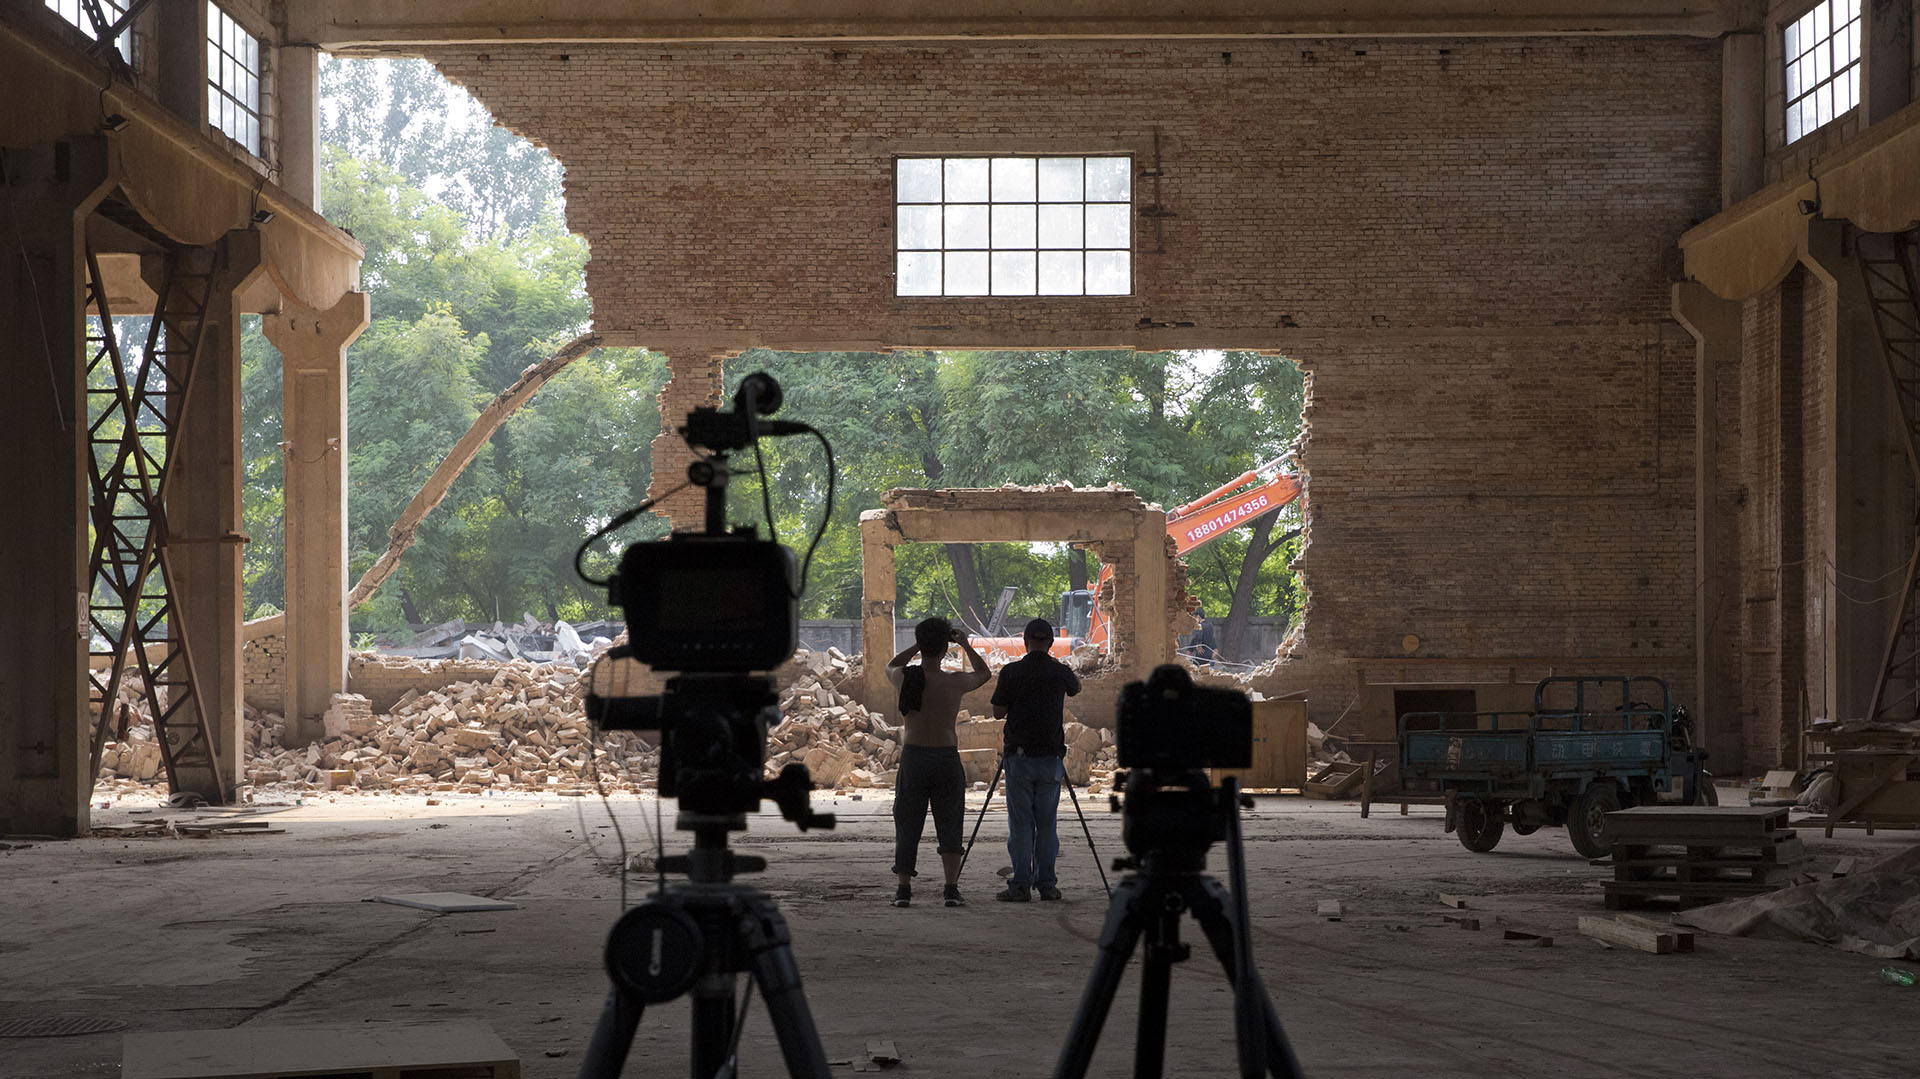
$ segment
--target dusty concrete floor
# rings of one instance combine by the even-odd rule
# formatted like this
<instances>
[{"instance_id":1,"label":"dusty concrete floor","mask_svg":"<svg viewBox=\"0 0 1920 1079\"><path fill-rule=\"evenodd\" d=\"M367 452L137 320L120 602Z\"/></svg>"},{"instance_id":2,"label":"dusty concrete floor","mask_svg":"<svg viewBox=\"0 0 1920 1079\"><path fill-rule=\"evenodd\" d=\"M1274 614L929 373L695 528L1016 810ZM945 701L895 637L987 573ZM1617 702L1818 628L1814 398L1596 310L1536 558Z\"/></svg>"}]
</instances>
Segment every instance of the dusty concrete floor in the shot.
<instances>
[{"instance_id":1,"label":"dusty concrete floor","mask_svg":"<svg viewBox=\"0 0 1920 1079\"><path fill-rule=\"evenodd\" d=\"M325 796L267 817L284 835L46 842L0 853L0 1021L38 1016L115 1016L142 1030L381 1023L457 1017L484 1020L521 1055L531 1079L575 1075L605 990L599 948L618 907L618 878L588 846L613 859L612 834L598 801ZM1505 839L1496 853L1474 856L1442 832L1436 807L1360 818L1355 804L1264 798L1246 820L1257 961L1307 1072L1317 1076L1913 1076L1920 1047L1920 991L1882 984L1874 960L1804 944L1706 937L1690 956L1605 950L1572 931L1579 913L1600 913L1600 870L1574 855L1559 829ZM969 907L890 909L890 801L816 795L816 804L841 814L838 831L803 835L767 815L736 843L773 863L754 882L780 899L829 1059L849 1058L872 1037L895 1040L907 1075L1047 1076L1081 994L1106 906L1090 852L1070 814L1063 819L1062 904L996 905L1006 818L990 810L966 878ZM1229 998L1219 969L1201 952L1174 973L1170 1042L1173 1075L1232 1074ZM65 1038L0 1039L0 1076L115 1076L120 1034ZM686 1075L687 1006L676 1002L646 1015L627 1075ZM1446 924L1434 893L1469 895L1476 911L1548 928L1557 938L1544 950ZM451 890L512 899L514 912L441 915L363 901L376 893ZM1138 980L1128 976L1090 1075L1129 1073ZM1888 852L1912 837L1804 834L1816 859ZM756 1005L744 1039L743 1075L783 1075L763 1013ZM1096 799L1088 818L1102 858L1120 854L1119 819ZM642 803L615 802L630 844L645 845ZM122 824L153 818L128 802L97 813L96 824ZM1343 922L1315 916L1321 899L1343 902Z\"/></svg>"}]
</instances>

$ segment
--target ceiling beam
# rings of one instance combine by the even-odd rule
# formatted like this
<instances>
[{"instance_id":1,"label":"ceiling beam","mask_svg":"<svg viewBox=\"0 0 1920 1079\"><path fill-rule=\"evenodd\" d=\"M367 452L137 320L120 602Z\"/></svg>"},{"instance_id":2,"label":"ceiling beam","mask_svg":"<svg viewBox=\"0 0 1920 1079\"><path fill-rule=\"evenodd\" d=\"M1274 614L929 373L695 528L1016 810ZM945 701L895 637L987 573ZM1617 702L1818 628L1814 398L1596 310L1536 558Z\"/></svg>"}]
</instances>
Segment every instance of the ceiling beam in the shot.
<instances>
[{"instance_id":1,"label":"ceiling beam","mask_svg":"<svg viewBox=\"0 0 1920 1079\"><path fill-rule=\"evenodd\" d=\"M288 40L340 52L405 51L408 46L504 43L836 41L1076 38L1239 38L1357 36L1720 35L1744 20L1743 0L1222 0L672 0L557 0L535 5L516 0L439 0L433 3L395 3L390 0L309 0L288 6Z\"/></svg>"}]
</instances>

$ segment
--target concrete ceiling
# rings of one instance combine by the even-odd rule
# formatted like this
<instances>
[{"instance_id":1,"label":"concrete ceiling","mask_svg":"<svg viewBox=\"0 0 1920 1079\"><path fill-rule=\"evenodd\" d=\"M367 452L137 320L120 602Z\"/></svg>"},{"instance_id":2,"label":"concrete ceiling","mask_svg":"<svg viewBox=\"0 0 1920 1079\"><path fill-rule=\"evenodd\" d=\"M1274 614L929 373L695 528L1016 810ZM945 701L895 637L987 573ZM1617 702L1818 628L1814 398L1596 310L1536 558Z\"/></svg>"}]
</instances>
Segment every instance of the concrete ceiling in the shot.
<instances>
[{"instance_id":1,"label":"concrete ceiling","mask_svg":"<svg viewBox=\"0 0 1920 1079\"><path fill-rule=\"evenodd\" d=\"M518 0L442 0L436 3L396 3L391 0L307 0L288 4L288 40L342 52L404 51L408 45L517 42L842 40L1028 38L1208 38L1316 36L1643 34L1715 36L1752 20L1751 0L1187 0L753 0L551 0L537 5Z\"/></svg>"}]
</instances>

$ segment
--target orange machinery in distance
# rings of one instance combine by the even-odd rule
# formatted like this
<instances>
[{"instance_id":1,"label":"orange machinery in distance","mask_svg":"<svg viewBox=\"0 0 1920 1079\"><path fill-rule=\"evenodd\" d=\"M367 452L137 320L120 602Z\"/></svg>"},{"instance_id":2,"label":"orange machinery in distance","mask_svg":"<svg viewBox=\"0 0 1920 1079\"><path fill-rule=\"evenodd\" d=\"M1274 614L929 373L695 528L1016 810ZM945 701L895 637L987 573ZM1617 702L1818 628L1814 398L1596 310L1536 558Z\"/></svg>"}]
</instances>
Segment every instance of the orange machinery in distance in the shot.
<instances>
[{"instance_id":1,"label":"orange machinery in distance","mask_svg":"<svg viewBox=\"0 0 1920 1079\"><path fill-rule=\"evenodd\" d=\"M1286 467L1294 455L1290 452L1243 473L1194 500L1173 509L1166 517L1166 530L1181 557L1295 500L1304 488L1300 477ZM1112 580L1111 565L1103 565L1092 588L1062 593L1051 653L1064 658L1081 645L1091 645L1103 652L1111 647L1111 615L1101 607L1100 597ZM1015 658L1026 653L1023 637L971 637L972 646L983 653L996 652Z\"/></svg>"}]
</instances>

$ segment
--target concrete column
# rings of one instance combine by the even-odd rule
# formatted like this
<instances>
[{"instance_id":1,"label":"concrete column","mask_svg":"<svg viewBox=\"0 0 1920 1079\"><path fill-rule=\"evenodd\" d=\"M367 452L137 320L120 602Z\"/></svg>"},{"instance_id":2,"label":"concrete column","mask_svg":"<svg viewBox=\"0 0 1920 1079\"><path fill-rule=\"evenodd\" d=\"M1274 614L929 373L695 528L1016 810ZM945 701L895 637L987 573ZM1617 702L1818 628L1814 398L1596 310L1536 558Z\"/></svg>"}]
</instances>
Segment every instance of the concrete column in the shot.
<instances>
[{"instance_id":1,"label":"concrete column","mask_svg":"<svg viewBox=\"0 0 1920 1079\"><path fill-rule=\"evenodd\" d=\"M106 141L94 135L28 150L0 150L0 209L10 241L0 261L0 341L9 374L9 392L0 395L0 501L15 515L11 526L0 530L0 606L10 614L0 620L0 832L73 836L86 832L91 788L87 682L89 567L85 371L86 273L83 223L113 182Z\"/></svg>"},{"instance_id":2,"label":"concrete column","mask_svg":"<svg viewBox=\"0 0 1920 1079\"><path fill-rule=\"evenodd\" d=\"M690 531L704 527L704 489L691 486L672 495L666 494L687 481L687 468L696 458L675 429L685 423L687 413L697 407L718 407L725 401L723 365L726 354L682 354L668 356L669 376L658 397L661 417L661 432L651 443L652 476L648 494L661 500L653 512L667 518L675 530Z\"/></svg>"},{"instance_id":3,"label":"concrete column","mask_svg":"<svg viewBox=\"0 0 1920 1079\"><path fill-rule=\"evenodd\" d=\"M1134 548L1134 580L1128 583L1115 574L1116 604L1123 603L1123 588L1132 592L1131 613L1132 626L1128 628L1129 664L1135 678L1145 678L1155 666L1171 661L1174 655L1173 643L1168 633L1167 595L1172 556L1168 548L1164 512L1150 511L1139 516Z\"/></svg>"},{"instance_id":4,"label":"concrete column","mask_svg":"<svg viewBox=\"0 0 1920 1079\"><path fill-rule=\"evenodd\" d=\"M1912 0L1871 0L1867 6L1863 47L1863 108L1867 124L1875 123L1897 112L1913 100L1913 30L1914 10Z\"/></svg>"},{"instance_id":5,"label":"concrete column","mask_svg":"<svg viewBox=\"0 0 1920 1079\"><path fill-rule=\"evenodd\" d=\"M1913 528L1914 472L1906 460L1905 421L1891 388L1861 276L1842 222L1817 219L1810 222L1805 264L1811 277L1828 291L1830 324L1825 335L1833 350L1825 365L1833 373L1832 404L1834 508L1831 524L1836 576L1874 579L1904 564L1917 539ZM1836 720L1864 718L1884 653L1888 633L1899 611L1898 574L1875 585L1855 580L1841 592L1828 586L1828 692L1824 714Z\"/></svg>"},{"instance_id":6,"label":"concrete column","mask_svg":"<svg viewBox=\"0 0 1920 1079\"><path fill-rule=\"evenodd\" d=\"M318 107L319 49L306 45L288 45L277 49L274 78L277 91L277 105L274 118L280 186L318 211L322 209L319 176L320 148L320 121Z\"/></svg>"},{"instance_id":7,"label":"concrete column","mask_svg":"<svg viewBox=\"0 0 1920 1079\"><path fill-rule=\"evenodd\" d=\"M877 509L863 512L860 519L861 561L863 582L861 616L862 646L867 699L877 710L884 711L890 691L884 672L885 662L893 656L897 590L895 553L892 545L897 534L888 521L886 511Z\"/></svg>"},{"instance_id":8,"label":"concrete column","mask_svg":"<svg viewBox=\"0 0 1920 1079\"><path fill-rule=\"evenodd\" d=\"M1735 653L1740 618L1737 521L1725 492L1729 479L1719 472L1722 435L1738 422L1738 375L1743 346L1741 303L1716 298L1704 285L1690 282L1674 284L1671 300L1673 316L1696 340L1695 632L1696 695L1691 707L1697 736L1710 753L1711 768L1720 774L1739 775L1744 767L1744 733L1741 728L1739 658Z\"/></svg>"},{"instance_id":9,"label":"concrete column","mask_svg":"<svg viewBox=\"0 0 1920 1079\"><path fill-rule=\"evenodd\" d=\"M1766 36L1759 30L1733 32L1723 38L1722 97L1722 173L1721 198L1723 210L1764 187L1764 164L1767 144L1766 131Z\"/></svg>"},{"instance_id":10,"label":"concrete column","mask_svg":"<svg viewBox=\"0 0 1920 1079\"><path fill-rule=\"evenodd\" d=\"M227 802L242 779L246 744L243 717L241 490L242 484L240 319L233 297L263 271L260 233L251 229L231 231L211 253L215 272L201 344L176 440L168 493L169 557L176 594L173 598L192 657L199 705L211 737L214 766L212 775L179 773L180 784L216 804Z\"/></svg>"},{"instance_id":11,"label":"concrete column","mask_svg":"<svg viewBox=\"0 0 1920 1079\"><path fill-rule=\"evenodd\" d=\"M153 55L156 59L156 90L160 103L198 130L205 130L209 121L207 67L207 0L155 0Z\"/></svg>"},{"instance_id":12,"label":"concrete column","mask_svg":"<svg viewBox=\"0 0 1920 1079\"><path fill-rule=\"evenodd\" d=\"M347 610L346 505L347 424L346 350L369 323L368 297L363 293L349 293L328 312L291 308L265 319L266 335L282 354L285 530L286 718L293 746L321 739L321 718L332 695L346 691Z\"/></svg>"}]
</instances>

